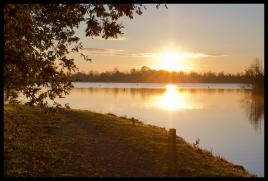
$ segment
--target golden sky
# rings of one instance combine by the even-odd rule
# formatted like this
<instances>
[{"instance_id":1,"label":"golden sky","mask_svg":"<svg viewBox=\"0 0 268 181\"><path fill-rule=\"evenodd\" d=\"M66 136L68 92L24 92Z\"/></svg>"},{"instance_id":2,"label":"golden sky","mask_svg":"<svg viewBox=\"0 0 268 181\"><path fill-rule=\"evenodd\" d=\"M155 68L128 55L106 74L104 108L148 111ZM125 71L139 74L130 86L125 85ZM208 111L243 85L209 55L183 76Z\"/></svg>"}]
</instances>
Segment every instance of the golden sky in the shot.
<instances>
[{"instance_id":1,"label":"golden sky","mask_svg":"<svg viewBox=\"0 0 268 181\"><path fill-rule=\"evenodd\" d=\"M118 39L114 39L104 40L98 37L93 39L89 37L85 37L85 30L86 24L82 22L76 34L81 38L84 48L82 51L94 60L91 62L85 62L77 55L73 55L80 70L80 71L87 72L91 70L100 72L113 70L115 67L121 71L127 71L133 68L139 68L143 66L147 66L154 69L163 69L173 71L191 71L202 72L211 70L217 72L223 71L227 73L241 72L257 57L264 57L264 4L221 4L217 5L209 4L167 4L168 9L161 5L158 10L153 4L147 4L147 9L141 16L135 15L134 19L122 18L119 20L124 26L124 35Z\"/></svg>"}]
</instances>

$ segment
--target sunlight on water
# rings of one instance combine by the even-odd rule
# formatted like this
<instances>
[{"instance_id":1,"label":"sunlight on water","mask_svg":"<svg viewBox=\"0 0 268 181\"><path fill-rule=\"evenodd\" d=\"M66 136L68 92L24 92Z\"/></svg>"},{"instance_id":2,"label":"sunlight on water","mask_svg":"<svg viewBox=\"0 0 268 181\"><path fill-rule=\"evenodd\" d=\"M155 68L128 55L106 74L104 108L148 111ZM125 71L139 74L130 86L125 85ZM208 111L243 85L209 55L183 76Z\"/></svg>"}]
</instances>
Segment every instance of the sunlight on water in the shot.
<instances>
[{"instance_id":1,"label":"sunlight on water","mask_svg":"<svg viewBox=\"0 0 268 181\"><path fill-rule=\"evenodd\" d=\"M174 111L192 109L201 109L203 106L199 104L196 104L192 102L189 100L189 96L188 94L184 94L181 92L180 92L178 87L172 84L170 84L166 86L166 91L161 96L153 97L149 104L150 106L155 107L172 112Z\"/></svg>"}]
</instances>

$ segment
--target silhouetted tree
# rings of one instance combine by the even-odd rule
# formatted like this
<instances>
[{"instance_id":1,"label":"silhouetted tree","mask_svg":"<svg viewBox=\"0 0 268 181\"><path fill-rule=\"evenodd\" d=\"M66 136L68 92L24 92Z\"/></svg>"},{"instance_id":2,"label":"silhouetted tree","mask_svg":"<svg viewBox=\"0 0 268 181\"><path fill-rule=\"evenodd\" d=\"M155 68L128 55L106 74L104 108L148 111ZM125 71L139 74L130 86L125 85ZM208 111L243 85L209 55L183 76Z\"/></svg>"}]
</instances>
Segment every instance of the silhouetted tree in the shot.
<instances>
[{"instance_id":1,"label":"silhouetted tree","mask_svg":"<svg viewBox=\"0 0 268 181\"><path fill-rule=\"evenodd\" d=\"M262 60L258 58L256 58L252 63L250 66L245 69L245 73L247 77L250 81L250 83L254 85L254 91L259 91L263 92L264 86L264 71L262 63Z\"/></svg>"},{"instance_id":2,"label":"silhouetted tree","mask_svg":"<svg viewBox=\"0 0 268 181\"><path fill-rule=\"evenodd\" d=\"M77 52L83 47L75 33L75 28L78 28L80 22L85 21L87 25L85 32L88 37L100 36L106 39L110 37L117 38L122 32L123 25L118 22L119 17L125 17L132 19L134 14L142 15L142 9L146 7L141 4L5 4L3 9L4 15L4 92L6 100L10 101L17 98L20 92L29 99L28 105L34 105L47 106L46 98L52 99L55 105L60 106L54 100L57 97L61 97L67 94L72 86L68 74L77 70L73 59L67 57L68 53ZM80 54L86 60L90 60L86 55ZM79 73L78 79L83 79Z\"/></svg>"}]
</instances>

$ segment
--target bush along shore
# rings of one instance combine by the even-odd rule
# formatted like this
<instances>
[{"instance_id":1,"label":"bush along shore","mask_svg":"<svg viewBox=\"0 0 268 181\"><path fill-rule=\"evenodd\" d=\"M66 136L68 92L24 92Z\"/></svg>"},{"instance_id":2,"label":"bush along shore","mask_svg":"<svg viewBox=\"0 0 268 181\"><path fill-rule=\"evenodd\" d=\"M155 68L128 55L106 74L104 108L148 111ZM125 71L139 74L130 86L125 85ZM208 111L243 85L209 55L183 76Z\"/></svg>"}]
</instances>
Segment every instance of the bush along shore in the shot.
<instances>
[{"instance_id":1,"label":"bush along shore","mask_svg":"<svg viewBox=\"0 0 268 181\"><path fill-rule=\"evenodd\" d=\"M42 177L47 176L51 177L58 176L93 177L106 177L117 176L121 177L161 176L176 176L189 177L210 176L250 177L256 176L248 172L241 166L229 162L218 156L213 156L211 152L200 148L193 144L188 143L182 138L178 136L169 136L170 132L163 128L145 124L135 119L129 119L122 117L118 117L112 114L103 114L87 111L68 109L63 109L53 115L48 114L36 107L31 107L23 105L18 105L4 104L4 175L10 177L38 176Z\"/></svg>"}]
</instances>

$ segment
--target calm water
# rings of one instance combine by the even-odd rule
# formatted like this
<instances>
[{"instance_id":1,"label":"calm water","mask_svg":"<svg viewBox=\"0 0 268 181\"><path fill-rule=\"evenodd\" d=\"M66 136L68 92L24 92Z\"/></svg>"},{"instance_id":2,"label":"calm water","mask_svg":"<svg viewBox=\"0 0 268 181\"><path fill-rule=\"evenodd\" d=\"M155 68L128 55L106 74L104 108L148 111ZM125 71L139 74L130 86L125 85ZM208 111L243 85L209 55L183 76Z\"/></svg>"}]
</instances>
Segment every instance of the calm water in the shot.
<instances>
[{"instance_id":1,"label":"calm water","mask_svg":"<svg viewBox=\"0 0 268 181\"><path fill-rule=\"evenodd\" d=\"M187 141L193 143L199 138L200 140L199 146L211 150L215 155L219 155L232 162L244 166L247 170L260 176L264 176L264 109L263 111L264 103L263 97L252 95L251 90L247 90L247 85L237 84L175 84L167 86L167 84L129 83L74 83L75 87L67 98L60 101L62 103L69 103L70 107L77 109L85 109L103 113L112 113L120 116L133 117L141 120L146 123L168 128L175 128L179 136L183 137Z\"/></svg>"}]
</instances>

